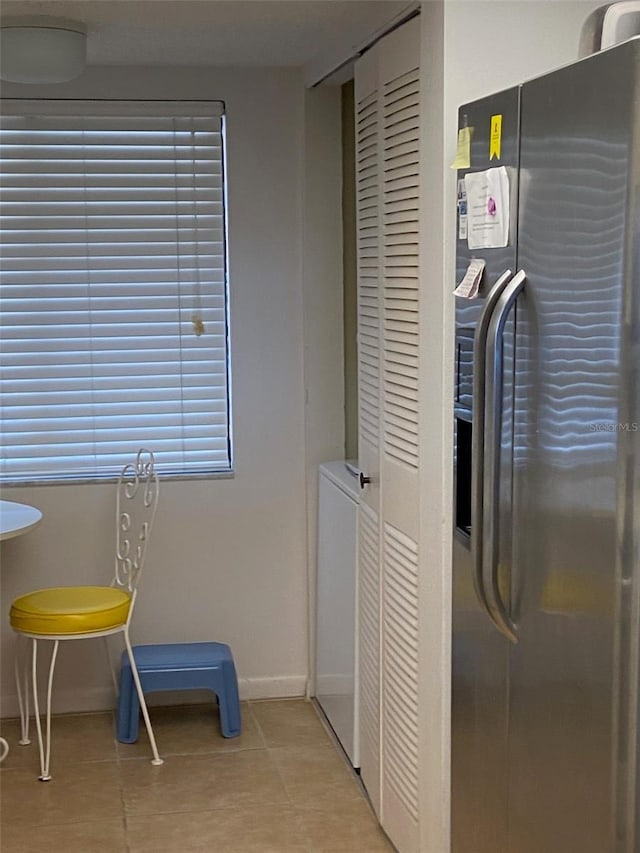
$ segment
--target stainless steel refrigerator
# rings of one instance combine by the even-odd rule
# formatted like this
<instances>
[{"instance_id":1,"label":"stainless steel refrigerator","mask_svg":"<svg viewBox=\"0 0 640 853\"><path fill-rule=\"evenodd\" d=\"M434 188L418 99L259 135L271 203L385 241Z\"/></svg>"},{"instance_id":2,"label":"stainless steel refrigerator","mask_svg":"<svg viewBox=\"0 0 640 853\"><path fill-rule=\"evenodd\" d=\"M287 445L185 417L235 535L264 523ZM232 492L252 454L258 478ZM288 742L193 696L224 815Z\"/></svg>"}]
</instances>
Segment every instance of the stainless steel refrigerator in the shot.
<instances>
[{"instance_id":1,"label":"stainless steel refrigerator","mask_svg":"<svg viewBox=\"0 0 640 853\"><path fill-rule=\"evenodd\" d=\"M477 297L456 299L454 447L455 451L452 678L452 853L638 853L640 849L638 755L640 623L640 37L616 47L460 109L457 275L460 282L473 258L487 262ZM497 213L490 186L483 196L476 188L494 168L507 177L510 198L497 209L508 235L504 247L490 218ZM485 222L490 232L484 248L468 248L480 239Z\"/></svg>"}]
</instances>

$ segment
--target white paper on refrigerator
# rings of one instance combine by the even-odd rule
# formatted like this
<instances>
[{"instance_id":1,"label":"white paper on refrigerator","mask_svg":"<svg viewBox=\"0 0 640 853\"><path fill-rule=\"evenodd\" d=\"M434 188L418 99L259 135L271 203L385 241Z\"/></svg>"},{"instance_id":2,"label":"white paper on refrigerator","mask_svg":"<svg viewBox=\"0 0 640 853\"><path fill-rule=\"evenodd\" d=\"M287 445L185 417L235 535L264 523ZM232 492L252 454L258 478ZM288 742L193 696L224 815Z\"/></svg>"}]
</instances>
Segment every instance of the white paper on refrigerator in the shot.
<instances>
[{"instance_id":1,"label":"white paper on refrigerator","mask_svg":"<svg viewBox=\"0 0 640 853\"><path fill-rule=\"evenodd\" d=\"M467 228L468 249L489 248L507 247L509 239L509 214L510 210L509 197L509 179L507 169L503 166L496 168L468 174L464 177L467 200L468 221Z\"/></svg>"},{"instance_id":2,"label":"white paper on refrigerator","mask_svg":"<svg viewBox=\"0 0 640 853\"><path fill-rule=\"evenodd\" d=\"M487 263L481 259L472 259L463 278L454 291L454 295L464 298L473 299L477 297L479 290L483 274Z\"/></svg>"}]
</instances>

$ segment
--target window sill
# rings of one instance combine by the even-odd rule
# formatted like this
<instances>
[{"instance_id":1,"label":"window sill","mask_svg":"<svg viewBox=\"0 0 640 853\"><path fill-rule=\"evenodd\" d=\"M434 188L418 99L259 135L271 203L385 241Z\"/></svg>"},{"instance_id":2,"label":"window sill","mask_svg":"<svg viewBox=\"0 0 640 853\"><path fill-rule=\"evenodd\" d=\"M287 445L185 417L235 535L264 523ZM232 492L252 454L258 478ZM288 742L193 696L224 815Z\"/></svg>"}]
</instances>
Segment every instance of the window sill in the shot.
<instances>
[{"instance_id":1,"label":"window sill","mask_svg":"<svg viewBox=\"0 0 640 853\"><path fill-rule=\"evenodd\" d=\"M25 479L17 481L4 482L0 481L1 489L46 486L83 485L113 484L118 482L118 475L88 478L78 477L42 479ZM163 482L172 481L184 481L230 479L235 479L235 471L231 469L224 471L193 473L166 473L158 472L159 479Z\"/></svg>"}]
</instances>

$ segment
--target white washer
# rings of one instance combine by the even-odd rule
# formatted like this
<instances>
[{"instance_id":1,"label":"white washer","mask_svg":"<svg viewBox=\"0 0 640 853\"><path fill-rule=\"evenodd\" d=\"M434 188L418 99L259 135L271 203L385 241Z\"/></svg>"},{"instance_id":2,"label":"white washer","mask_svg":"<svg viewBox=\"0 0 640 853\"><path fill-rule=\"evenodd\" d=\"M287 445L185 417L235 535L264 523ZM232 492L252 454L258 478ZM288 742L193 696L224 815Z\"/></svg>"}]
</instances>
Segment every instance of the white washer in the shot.
<instances>
[{"instance_id":1,"label":"white washer","mask_svg":"<svg viewBox=\"0 0 640 853\"><path fill-rule=\"evenodd\" d=\"M356 696L357 692L356 635L357 626L356 609L358 495L358 479L348 471L344 460L322 464L319 468L318 567L317 580L316 698L354 767L359 766Z\"/></svg>"}]
</instances>

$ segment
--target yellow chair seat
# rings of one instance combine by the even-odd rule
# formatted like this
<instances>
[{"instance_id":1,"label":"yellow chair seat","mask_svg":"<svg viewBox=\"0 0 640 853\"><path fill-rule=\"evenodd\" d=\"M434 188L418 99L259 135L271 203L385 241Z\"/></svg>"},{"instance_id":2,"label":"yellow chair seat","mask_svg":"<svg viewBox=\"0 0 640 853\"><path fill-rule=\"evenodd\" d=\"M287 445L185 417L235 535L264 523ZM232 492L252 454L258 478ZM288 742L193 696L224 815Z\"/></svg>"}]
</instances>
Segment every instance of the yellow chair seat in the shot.
<instances>
[{"instance_id":1,"label":"yellow chair seat","mask_svg":"<svg viewBox=\"0 0 640 853\"><path fill-rule=\"evenodd\" d=\"M108 630L124 624L127 618L131 601L131 594L122 590L109 587L82 586L75 587L49 588L32 592L14 600L10 612L10 621L13 628L23 633L50 635L81 634Z\"/></svg>"}]
</instances>

